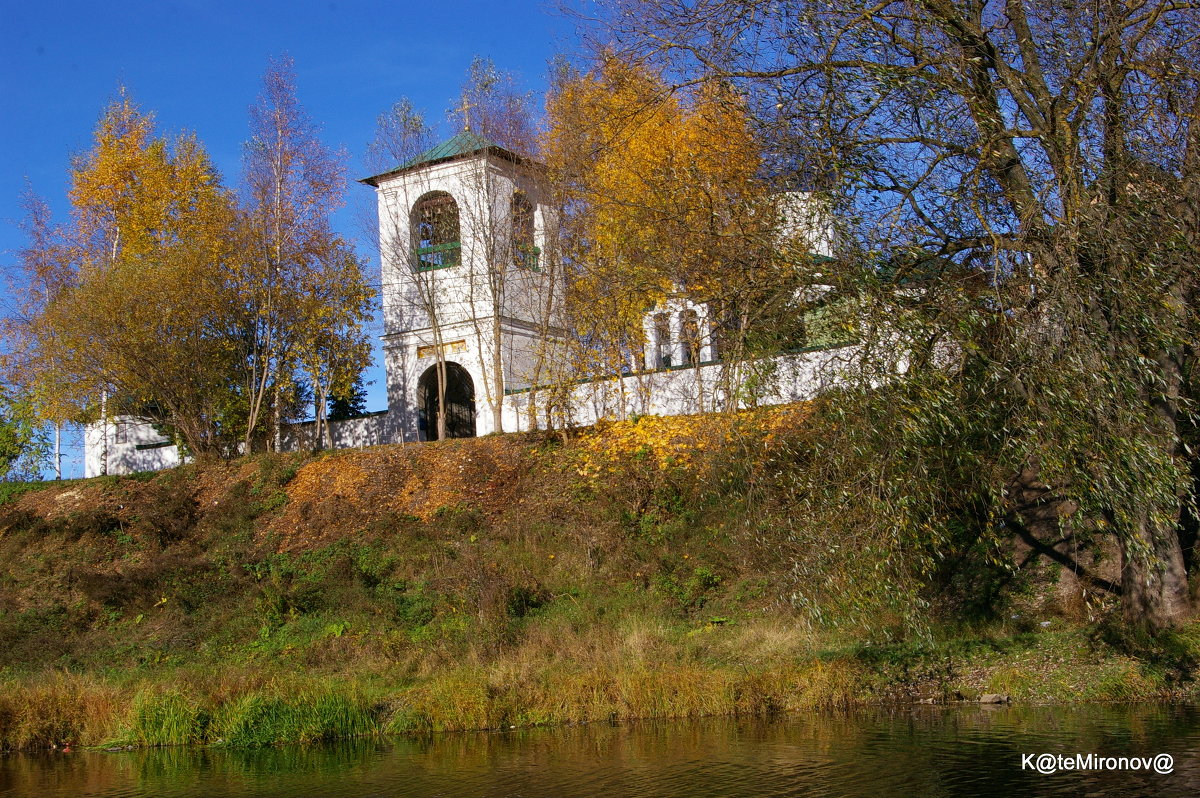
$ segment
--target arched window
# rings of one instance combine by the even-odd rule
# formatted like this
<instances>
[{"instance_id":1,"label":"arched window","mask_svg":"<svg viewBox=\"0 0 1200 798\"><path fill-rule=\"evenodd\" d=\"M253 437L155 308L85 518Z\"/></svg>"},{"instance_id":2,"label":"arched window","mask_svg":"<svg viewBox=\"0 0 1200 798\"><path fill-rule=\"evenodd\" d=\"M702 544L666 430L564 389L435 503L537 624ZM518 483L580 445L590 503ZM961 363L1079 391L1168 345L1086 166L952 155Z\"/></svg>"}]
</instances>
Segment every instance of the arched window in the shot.
<instances>
[{"instance_id":1,"label":"arched window","mask_svg":"<svg viewBox=\"0 0 1200 798\"><path fill-rule=\"evenodd\" d=\"M696 365L700 360L701 338L699 317L697 312L693 309L689 309L682 312L680 326L683 349L683 365Z\"/></svg>"},{"instance_id":2,"label":"arched window","mask_svg":"<svg viewBox=\"0 0 1200 798\"><path fill-rule=\"evenodd\" d=\"M414 267L418 272L458 265L461 261L461 247L458 205L449 194L444 192L431 192L422 196L413 207L411 219L415 257Z\"/></svg>"},{"instance_id":3,"label":"arched window","mask_svg":"<svg viewBox=\"0 0 1200 798\"><path fill-rule=\"evenodd\" d=\"M656 357L655 368L669 368L673 366L673 343L671 338L670 317L668 313L658 313L653 316Z\"/></svg>"},{"instance_id":4,"label":"arched window","mask_svg":"<svg viewBox=\"0 0 1200 798\"><path fill-rule=\"evenodd\" d=\"M540 270L539 261L540 249L534 245L534 208L527 195L523 190L516 190L512 196L511 209L512 229L511 233L512 261L515 266L536 271Z\"/></svg>"}]
</instances>

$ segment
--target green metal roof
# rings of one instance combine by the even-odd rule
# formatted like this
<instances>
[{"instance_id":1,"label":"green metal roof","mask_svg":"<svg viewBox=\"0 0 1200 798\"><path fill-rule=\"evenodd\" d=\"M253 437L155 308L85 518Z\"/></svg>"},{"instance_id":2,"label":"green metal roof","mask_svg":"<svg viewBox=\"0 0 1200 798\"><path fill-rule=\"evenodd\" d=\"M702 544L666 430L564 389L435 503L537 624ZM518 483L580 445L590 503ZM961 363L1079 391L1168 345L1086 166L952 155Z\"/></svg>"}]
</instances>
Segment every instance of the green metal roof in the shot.
<instances>
[{"instance_id":1,"label":"green metal roof","mask_svg":"<svg viewBox=\"0 0 1200 798\"><path fill-rule=\"evenodd\" d=\"M442 162L482 152L490 152L517 161L521 160L518 156L491 140L468 129L461 132L404 163L388 171L362 179L359 181L377 187L379 179L418 167Z\"/></svg>"}]
</instances>

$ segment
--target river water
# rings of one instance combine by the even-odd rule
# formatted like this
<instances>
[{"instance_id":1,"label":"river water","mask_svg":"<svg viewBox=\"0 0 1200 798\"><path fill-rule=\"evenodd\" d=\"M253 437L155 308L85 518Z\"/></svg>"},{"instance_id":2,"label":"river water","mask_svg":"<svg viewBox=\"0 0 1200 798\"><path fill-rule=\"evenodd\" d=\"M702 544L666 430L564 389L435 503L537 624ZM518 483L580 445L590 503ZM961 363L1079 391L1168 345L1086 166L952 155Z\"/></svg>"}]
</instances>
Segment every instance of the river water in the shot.
<instances>
[{"instance_id":1,"label":"river water","mask_svg":"<svg viewBox=\"0 0 1200 798\"><path fill-rule=\"evenodd\" d=\"M1175 705L1032 707L992 706L914 707L756 719L645 722L350 742L326 746L292 746L255 750L202 748L117 752L88 751L0 756L0 796L143 798L218 796L563 796L909 796L1178 796L1200 794L1200 708ZM1173 772L1090 770L1043 774L1022 765L1023 755L1045 754L1138 757L1173 756Z\"/></svg>"}]
</instances>

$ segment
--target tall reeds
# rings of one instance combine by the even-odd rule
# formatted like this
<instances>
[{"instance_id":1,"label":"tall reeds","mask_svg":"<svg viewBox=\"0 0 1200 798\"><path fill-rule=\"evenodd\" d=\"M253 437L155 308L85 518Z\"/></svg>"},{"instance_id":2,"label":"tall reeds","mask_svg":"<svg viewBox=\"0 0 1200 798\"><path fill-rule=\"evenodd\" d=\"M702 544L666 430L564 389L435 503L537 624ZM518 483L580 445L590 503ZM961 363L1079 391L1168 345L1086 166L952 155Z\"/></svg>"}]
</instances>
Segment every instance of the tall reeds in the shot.
<instances>
[{"instance_id":1,"label":"tall reeds","mask_svg":"<svg viewBox=\"0 0 1200 798\"><path fill-rule=\"evenodd\" d=\"M124 690L91 677L62 673L51 673L23 681L9 680L0 683L0 748L9 750L96 745L115 736L119 731L129 704L129 697Z\"/></svg>"}]
</instances>

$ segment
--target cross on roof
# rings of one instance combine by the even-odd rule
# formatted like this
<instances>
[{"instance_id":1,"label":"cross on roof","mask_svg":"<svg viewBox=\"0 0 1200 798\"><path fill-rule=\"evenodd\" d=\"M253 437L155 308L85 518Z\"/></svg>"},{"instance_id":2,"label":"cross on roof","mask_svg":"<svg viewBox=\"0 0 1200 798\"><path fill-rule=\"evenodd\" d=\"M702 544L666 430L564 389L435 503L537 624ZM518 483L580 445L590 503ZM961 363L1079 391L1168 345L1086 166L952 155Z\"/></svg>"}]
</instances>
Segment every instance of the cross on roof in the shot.
<instances>
[{"instance_id":1,"label":"cross on roof","mask_svg":"<svg viewBox=\"0 0 1200 798\"><path fill-rule=\"evenodd\" d=\"M469 113L473 105L466 96L462 96L460 107L454 109L454 111L463 115L464 124L463 131L470 131L470 120Z\"/></svg>"}]
</instances>

